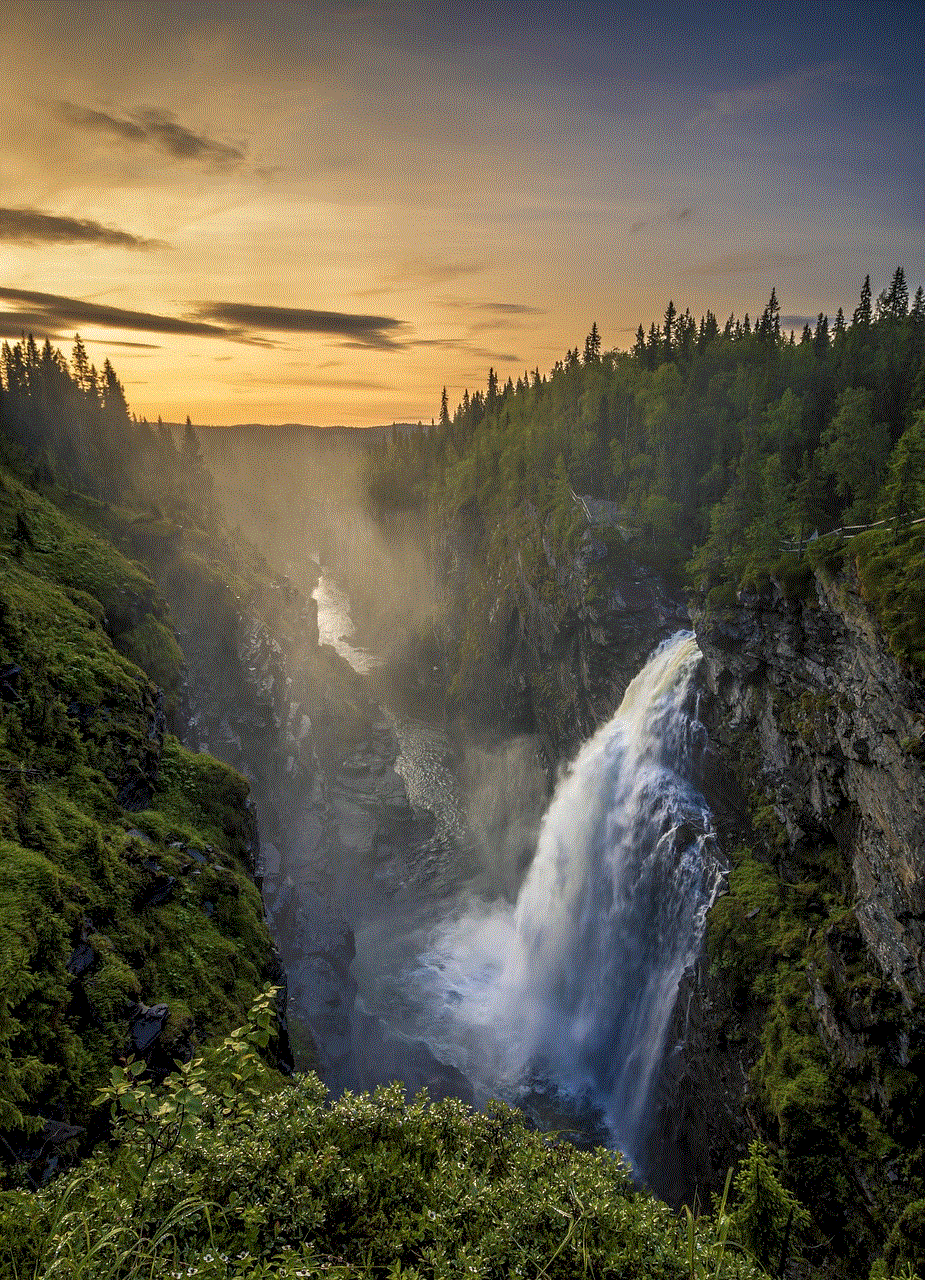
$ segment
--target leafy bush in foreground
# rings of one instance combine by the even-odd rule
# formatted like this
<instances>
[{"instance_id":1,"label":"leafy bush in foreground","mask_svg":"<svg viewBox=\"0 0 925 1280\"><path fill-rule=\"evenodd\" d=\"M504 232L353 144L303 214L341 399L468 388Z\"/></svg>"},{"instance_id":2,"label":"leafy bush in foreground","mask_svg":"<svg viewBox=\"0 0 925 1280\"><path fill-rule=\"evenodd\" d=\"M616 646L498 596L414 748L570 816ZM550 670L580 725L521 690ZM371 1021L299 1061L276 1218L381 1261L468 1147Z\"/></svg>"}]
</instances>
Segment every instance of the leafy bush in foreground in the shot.
<instances>
[{"instance_id":1,"label":"leafy bush in foreground","mask_svg":"<svg viewBox=\"0 0 925 1280\"><path fill-rule=\"evenodd\" d=\"M127 1277L390 1277L562 1277L758 1277L762 1272L727 1239L733 1214L682 1222L662 1203L633 1189L626 1166L607 1151L584 1152L526 1128L522 1115L499 1104L479 1113L452 1099L431 1105L424 1096L406 1104L399 1085L331 1102L317 1078L305 1075L284 1086L259 1056L272 1031L272 991L257 1000L246 1026L153 1091L134 1066L114 1069L111 1083L101 1096L116 1114L116 1145L40 1193L0 1192L0 1275L4 1280Z\"/></svg>"}]
</instances>

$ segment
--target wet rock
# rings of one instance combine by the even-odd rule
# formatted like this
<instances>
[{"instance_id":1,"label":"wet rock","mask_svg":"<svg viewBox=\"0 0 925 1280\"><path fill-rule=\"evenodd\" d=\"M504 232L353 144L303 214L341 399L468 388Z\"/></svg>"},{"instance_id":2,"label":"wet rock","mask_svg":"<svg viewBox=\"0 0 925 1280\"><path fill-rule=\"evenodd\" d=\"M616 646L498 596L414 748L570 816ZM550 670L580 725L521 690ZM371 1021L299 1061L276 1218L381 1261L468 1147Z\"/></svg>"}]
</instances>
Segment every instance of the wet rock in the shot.
<instances>
[{"instance_id":1,"label":"wet rock","mask_svg":"<svg viewBox=\"0 0 925 1280\"><path fill-rule=\"evenodd\" d=\"M58 1146L79 1138L85 1131L84 1126L77 1126L54 1120L46 1120L42 1126L40 1133L42 1141Z\"/></svg>"},{"instance_id":2,"label":"wet rock","mask_svg":"<svg viewBox=\"0 0 925 1280\"><path fill-rule=\"evenodd\" d=\"M74 978L81 979L95 967L96 959L96 954L92 946L87 941L81 941L73 951L66 964L66 971Z\"/></svg>"},{"instance_id":3,"label":"wet rock","mask_svg":"<svg viewBox=\"0 0 925 1280\"><path fill-rule=\"evenodd\" d=\"M613 564L600 558L600 538L589 528L576 555L559 560L546 543L547 568L558 586L555 600L537 591L519 558L511 565L514 583L490 602L484 618L480 665L466 690L465 717L490 738L497 734L536 734L550 781L559 762L573 757L581 743L613 715L628 684L660 641L690 623L684 600L670 592L659 574L620 555ZM461 515L444 539L443 567L451 609L447 626L453 638L450 648L458 647L469 621L467 540L480 536Z\"/></svg>"},{"instance_id":4,"label":"wet rock","mask_svg":"<svg viewBox=\"0 0 925 1280\"><path fill-rule=\"evenodd\" d=\"M7 702L19 701L20 697L18 687L22 669L18 663L0 665L0 699Z\"/></svg>"},{"instance_id":5,"label":"wet rock","mask_svg":"<svg viewBox=\"0 0 925 1280\"><path fill-rule=\"evenodd\" d=\"M143 1056L147 1053L162 1034L170 1013L168 1005L160 1004L149 1006L140 1004L129 1021L129 1031L134 1051Z\"/></svg>"},{"instance_id":6,"label":"wet rock","mask_svg":"<svg viewBox=\"0 0 925 1280\"><path fill-rule=\"evenodd\" d=\"M154 881L143 890L136 900L136 909L141 910L162 905L172 898L175 892L176 876L156 876Z\"/></svg>"},{"instance_id":7,"label":"wet rock","mask_svg":"<svg viewBox=\"0 0 925 1280\"><path fill-rule=\"evenodd\" d=\"M140 812L150 807L153 796L153 790L148 780L140 774L134 773L121 786L117 792L116 801L124 810L131 812Z\"/></svg>"}]
</instances>

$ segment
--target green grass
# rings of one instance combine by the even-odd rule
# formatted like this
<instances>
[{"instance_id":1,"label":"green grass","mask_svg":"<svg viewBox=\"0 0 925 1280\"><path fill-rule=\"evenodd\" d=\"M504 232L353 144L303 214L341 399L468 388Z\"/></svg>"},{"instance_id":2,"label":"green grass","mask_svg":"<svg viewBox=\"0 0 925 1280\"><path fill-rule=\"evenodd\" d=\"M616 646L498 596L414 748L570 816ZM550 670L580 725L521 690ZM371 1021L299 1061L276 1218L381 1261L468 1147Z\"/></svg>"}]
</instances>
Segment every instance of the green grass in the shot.
<instances>
[{"instance_id":1,"label":"green grass","mask_svg":"<svg viewBox=\"0 0 925 1280\"><path fill-rule=\"evenodd\" d=\"M0 1077L0 1127L13 1141L39 1117L86 1123L91 1097L128 1042L127 1013L136 1000L171 1006L162 1044L203 1041L240 1021L258 987L272 948L251 874L253 834L244 778L208 757L187 752L160 728L156 681L175 691L181 656L150 574L80 522L7 474L0 485L0 665L19 666L0 705ZM67 961L83 938L92 950L92 966L78 981L67 972ZM143 906L152 885L174 877L173 895L159 906ZM135 798L151 797L147 810L127 814L117 799L128 783ZM191 847L207 858L203 866L186 851ZM128 834L141 829L147 840Z\"/></svg>"}]
</instances>

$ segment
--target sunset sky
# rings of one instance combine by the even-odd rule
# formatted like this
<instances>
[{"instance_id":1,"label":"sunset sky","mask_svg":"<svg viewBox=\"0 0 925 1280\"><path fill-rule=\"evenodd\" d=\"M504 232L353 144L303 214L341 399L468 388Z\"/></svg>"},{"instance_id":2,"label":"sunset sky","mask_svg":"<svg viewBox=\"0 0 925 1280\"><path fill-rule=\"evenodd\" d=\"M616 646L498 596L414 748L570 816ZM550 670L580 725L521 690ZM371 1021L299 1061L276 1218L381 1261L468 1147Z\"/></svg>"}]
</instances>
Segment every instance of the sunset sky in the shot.
<instances>
[{"instance_id":1,"label":"sunset sky","mask_svg":"<svg viewBox=\"0 0 925 1280\"><path fill-rule=\"evenodd\" d=\"M925 280L925 110L921 67L925 22L921 3L746 5L440 3L55 3L5 3L1 16L0 337L47 336L68 353L77 330L95 363L113 360L135 413L200 423L279 422L362 425L432 417L446 383L452 405L496 367L502 380L536 366L545 371L598 322L605 348L630 346L637 325L659 319L669 298L695 314L759 313L775 285L786 324L854 308L867 271L876 294L902 264L912 291Z\"/></svg>"}]
</instances>

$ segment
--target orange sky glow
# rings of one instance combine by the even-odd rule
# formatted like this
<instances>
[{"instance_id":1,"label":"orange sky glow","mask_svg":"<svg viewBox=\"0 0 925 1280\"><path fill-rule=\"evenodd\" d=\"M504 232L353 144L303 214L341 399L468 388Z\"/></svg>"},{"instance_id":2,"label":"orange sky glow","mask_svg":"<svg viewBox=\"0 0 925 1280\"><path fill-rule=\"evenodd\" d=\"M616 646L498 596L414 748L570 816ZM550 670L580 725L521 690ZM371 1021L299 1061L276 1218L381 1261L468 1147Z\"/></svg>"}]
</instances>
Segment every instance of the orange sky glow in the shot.
<instances>
[{"instance_id":1,"label":"orange sky glow","mask_svg":"<svg viewBox=\"0 0 925 1280\"><path fill-rule=\"evenodd\" d=\"M49 337L67 353L78 330L95 362L112 359L138 415L216 424L254 421L360 425L432 418L446 384L452 405L496 368L502 380L536 367L545 372L597 322L606 348L631 346L636 326L659 320L669 297L682 309L756 315L775 286L786 323L853 308L867 271L877 292L901 264L913 290L923 279L922 88L894 54L921 46L921 11L898 3L888 31L864 5L852 36L837 28L825 4L788 26L731 28L695 5L683 25L658 5L515 6L502 27L495 7L343 2L312 4L8 3L0 20L0 97L5 136L0 158L0 338Z\"/></svg>"}]
</instances>

